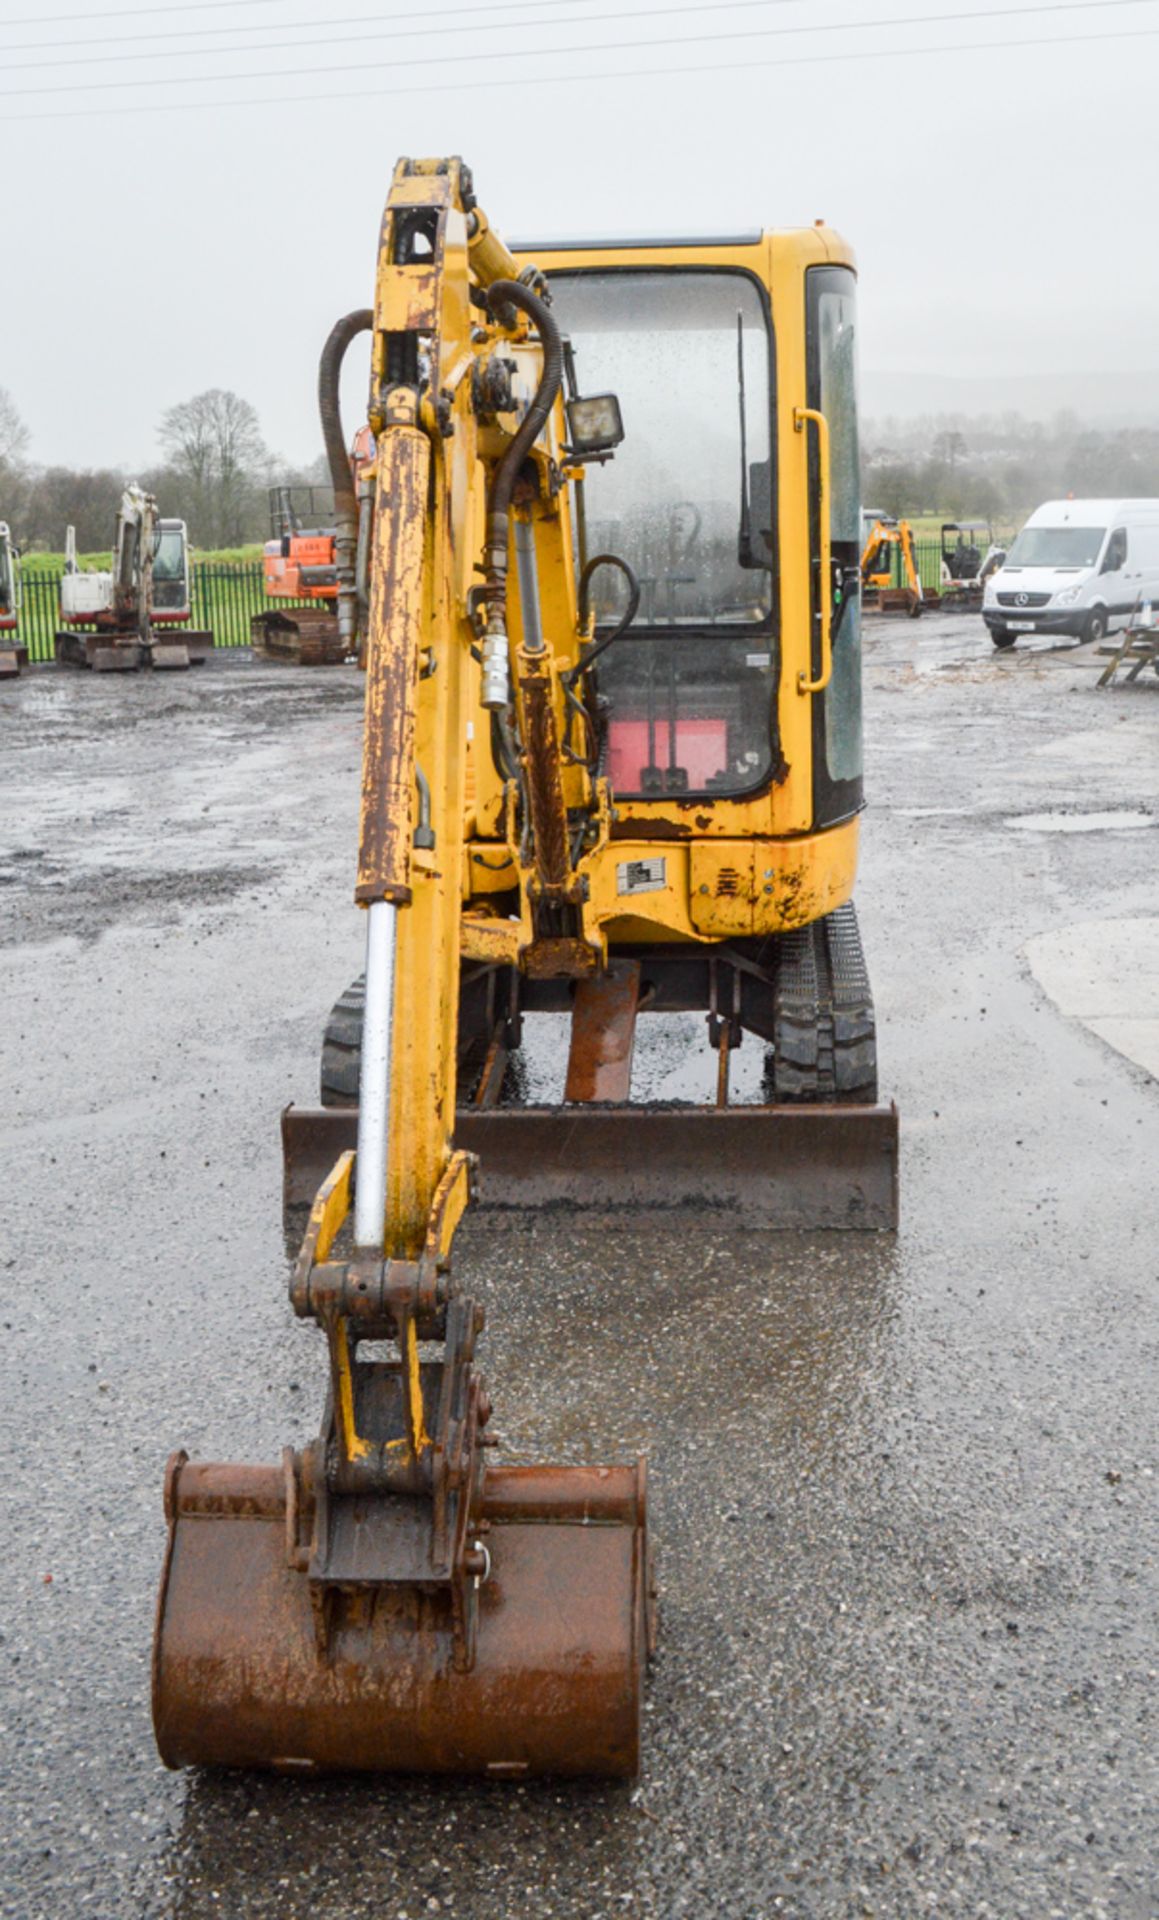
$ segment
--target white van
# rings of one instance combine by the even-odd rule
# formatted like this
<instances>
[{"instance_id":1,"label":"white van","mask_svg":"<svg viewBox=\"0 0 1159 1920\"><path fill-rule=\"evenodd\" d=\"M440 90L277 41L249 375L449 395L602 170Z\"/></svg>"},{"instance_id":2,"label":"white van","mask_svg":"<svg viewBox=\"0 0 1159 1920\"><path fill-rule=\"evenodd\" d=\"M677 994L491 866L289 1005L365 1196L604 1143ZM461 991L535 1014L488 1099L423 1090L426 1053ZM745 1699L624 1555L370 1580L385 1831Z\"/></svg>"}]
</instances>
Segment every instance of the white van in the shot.
<instances>
[{"instance_id":1,"label":"white van","mask_svg":"<svg viewBox=\"0 0 1159 1920\"><path fill-rule=\"evenodd\" d=\"M1070 499L1048 502L1033 513L1009 549L1002 567L986 582L982 613L995 647L1008 648L1023 633L1074 634L1091 641L1103 637L1112 626L1124 624L1135 608L1150 602L1159 621L1159 500Z\"/></svg>"}]
</instances>

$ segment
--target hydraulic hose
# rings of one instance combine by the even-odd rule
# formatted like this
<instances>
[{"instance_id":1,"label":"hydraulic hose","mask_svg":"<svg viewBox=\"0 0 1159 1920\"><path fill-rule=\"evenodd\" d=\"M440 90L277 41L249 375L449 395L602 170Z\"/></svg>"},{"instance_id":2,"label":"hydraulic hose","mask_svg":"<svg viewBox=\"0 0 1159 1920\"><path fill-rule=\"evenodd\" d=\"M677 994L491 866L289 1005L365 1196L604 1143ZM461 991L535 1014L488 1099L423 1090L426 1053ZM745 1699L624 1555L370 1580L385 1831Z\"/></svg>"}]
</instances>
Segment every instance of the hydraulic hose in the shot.
<instances>
[{"instance_id":1,"label":"hydraulic hose","mask_svg":"<svg viewBox=\"0 0 1159 1920\"><path fill-rule=\"evenodd\" d=\"M632 567L618 555L603 553L592 556L586 563L579 576L577 596L580 621L585 626L588 618L590 582L596 570L603 566L612 566L624 576L628 590L628 603L624 613L612 631L593 644L579 661L561 677L567 705L565 747L574 760L571 737L573 713L583 719L589 733L590 745L584 761L593 776L601 772L606 730L601 725L598 712L591 712L575 691L575 684L588 670L592 664L626 633L633 623L639 608L641 593L639 582Z\"/></svg>"},{"instance_id":2,"label":"hydraulic hose","mask_svg":"<svg viewBox=\"0 0 1159 1920\"><path fill-rule=\"evenodd\" d=\"M504 614L508 545L508 516L515 483L525 458L546 423L562 383L564 356L560 331L544 299L518 281L502 280L494 282L486 291L491 310L509 305L524 313L536 325L544 351L543 369L537 391L510 445L495 471L489 504L486 559L488 596Z\"/></svg>"},{"instance_id":3,"label":"hydraulic hose","mask_svg":"<svg viewBox=\"0 0 1159 1920\"><path fill-rule=\"evenodd\" d=\"M601 553L589 559L581 572L578 584L578 606L581 620L586 623L588 611L590 581L595 571L602 566L610 566L621 572L627 584L629 597L626 611L613 630L594 644L566 677L569 683L589 668L594 661L624 635L634 622L639 606L641 594L639 581L630 565L619 556L609 553Z\"/></svg>"},{"instance_id":4,"label":"hydraulic hose","mask_svg":"<svg viewBox=\"0 0 1159 1920\"><path fill-rule=\"evenodd\" d=\"M318 387L319 412L335 501L336 514L339 518L346 516L353 523L356 513L356 500L347 444L341 419L339 381L345 353L357 334L373 329L372 309L361 309L350 313L335 323L324 346L319 366Z\"/></svg>"},{"instance_id":5,"label":"hydraulic hose","mask_svg":"<svg viewBox=\"0 0 1159 1920\"><path fill-rule=\"evenodd\" d=\"M340 374L346 351L356 335L372 330L374 317L372 309L358 309L335 323L325 343L319 365L318 388L319 412L335 502L335 555L339 586L339 630L349 649L353 646L355 627L355 557L357 541L358 508L348 449L340 412Z\"/></svg>"},{"instance_id":6,"label":"hydraulic hose","mask_svg":"<svg viewBox=\"0 0 1159 1920\"><path fill-rule=\"evenodd\" d=\"M534 398L494 474L489 498L484 561L486 614L486 628L482 645L482 704L492 712L504 713L511 702L506 600L508 560L509 512L515 484L524 460L549 417L563 379L564 351L559 329L551 315L546 300L519 280L495 280L487 289L487 302L493 314L502 315L505 309L518 309L537 326L544 353L543 369Z\"/></svg>"}]
</instances>

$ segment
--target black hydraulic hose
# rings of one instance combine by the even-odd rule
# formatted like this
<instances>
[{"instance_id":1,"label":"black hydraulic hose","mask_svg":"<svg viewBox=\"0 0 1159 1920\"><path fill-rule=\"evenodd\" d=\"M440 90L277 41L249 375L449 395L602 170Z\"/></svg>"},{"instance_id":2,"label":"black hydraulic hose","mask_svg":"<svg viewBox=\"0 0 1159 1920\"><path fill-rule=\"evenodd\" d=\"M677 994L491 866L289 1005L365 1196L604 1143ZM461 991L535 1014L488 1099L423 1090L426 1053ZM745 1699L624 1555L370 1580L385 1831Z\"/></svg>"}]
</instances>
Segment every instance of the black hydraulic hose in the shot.
<instances>
[{"instance_id":1,"label":"black hydraulic hose","mask_svg":"<svg viewBox=\"0 0 1159 1920\"><path fill-rule=\"evenodd\" d=\"M508 543L508 514L514 487L525 458L546 423L562 383L565 356L560 331L544 299L519 282L500 279L487 288L487 297L492 313L508 305L521 311L536 325L543 348L544 364L537 392L493 478L488 516L486 569L489 597L501 610L505 601Z\"/></svg>"},{"instance_id":2,"label":"black hydraulic hose","mask_svg":"<svg viewBox=\"0 0 1159 1920\"><path fill-rule=\"evenodd\" d=\"M356 624L356 559L358 512L354 478L341 418L340 403L340 373L347 348L357 335L372 329L374 316L370 308L353 311L335 323L326 341L319 364L318 391L320 417L335 503L335 559L339 584L338 610L339 631L350 648L354 644Z\"/></svg>"},{"instance_id":3,"label":"black hydraulic hose","mask_svg":"<svg viewBox=\"0 0 1159 1920\"><path fill-rule=\"evenodd\" d=\"M335 501L336 519L346 518L353 525L357 509L348 448L341 419L339 382L342 365L348 347L358 334L372 329L374 315L370 308L351 312L335 323L324 346L319 365L318 386L319 412Z\"/></svg>"},{"instance_id":4,"label":"black hydraulic hose","mask_svg":"<svg viewBox=\"0 0 1159 1920\"><path fill-rule=\"evenodd\" d=\"M509 723L504 715L494 711L491 716L491 747L493 763L503 780L518 781L520 776L519 755Z\"/></svg>"},{"instance_id":5,"label":"black hydraulic hose","mask_svg":"<svg viewBox=\"0 0 1159 1920\"><path fill-rule=\"evenodd\" d=\"M595 643L565 677L569 684L591 666L593 662L624 635L634 622L639 608L641 593L640 584L631 566L619 556L604 552L589 559L580 575L578 585L578 599L580 618L586 624L588 612L588 596L591 577L600 566L612 566L623 574L628 585L629 597L627 609L615 628Z\"/></svg>"},{"instance_id":6,"label":"black hydraulic hose","mask_svg":"<svg viewBox=\"0 0 1159 1920\"><path fill-rule=\"evenodd\" d=\"M593 776L601 770L606 731L597 712L590 712L574 690L576 681L587 671L593 661L624 635L633 623L639 608L641 593L639 582L630 564L615 554L601 553L588 559L579 576L577 595L580 620L586 626L589 610L589 591L591 578L599 567L607 565L620 571L628 584L628 604L625 612L613 630L591 647L578 663L561 676L566 702L566 722L565 745L570 757L575 758L572 748L572 725L573 711L585 721L591 744L584 760Z\"/></svg>"}]
</instances>

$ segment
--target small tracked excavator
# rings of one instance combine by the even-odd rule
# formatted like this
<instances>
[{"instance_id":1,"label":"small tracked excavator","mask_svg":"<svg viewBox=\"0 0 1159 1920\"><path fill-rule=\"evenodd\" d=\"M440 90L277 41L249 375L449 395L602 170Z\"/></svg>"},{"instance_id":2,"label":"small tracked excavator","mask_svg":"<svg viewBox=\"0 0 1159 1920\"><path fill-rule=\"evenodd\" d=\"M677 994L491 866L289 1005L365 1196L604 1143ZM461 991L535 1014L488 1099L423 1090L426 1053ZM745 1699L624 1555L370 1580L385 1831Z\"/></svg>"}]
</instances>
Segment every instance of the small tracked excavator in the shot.
<instances>
[{"instance_id":1,"label":"small tracked excavator","mask_svg":"<svg viewBox=\"0 0 1159 1920\"><path fill-rule=\"evenodd\" d=\"M156 499L136 484L125 488L118 513L109 571L82 571L78 563L74 527L67 528L65 568L61 581L61 628L55 635L56 662L101 671L130 671L145 665L160 669L179 669L202 663L213 649L213 633L188 628L191 613L187 530L184 521L159 517Z\"/></svg>"},{"instance_id":2,"label":"small tracked excavator","mask_svg":"<svg viewBox=\"0 0 1159 1920\"><path fill-rule=\"evenodd\" d=\"M941 528L941 607L951 611L977 611L982 607L986 582L1004 562L1006 550L995 542L992 525L988 520L944 523Z\"/></svg>"},{"instance_id":3,"label":"small tracked excavator","mask_svg":"<svg viewBox=\"0 0 1159 1920\"><path fill-rule=\"evenodd\" d=\"M350 633L341 631L337 616L339 558L337 529L332 525L332 489L283 483L269 489L270 535L263 552L264 595L274 603L251 617L251 644L255 658L307 666L340 665L346 660ZM367 426L357 432L351 455L352 479L368 500L371 482L362 483L362 471L373 460L373 438ZM370 514L359 517L369 531Z\"/></svg>"},{"instance_id":4,"label":"small tracked excavator","mask_svg":"<svg viewBox=\"0 0 1159 1920\"><path fill-rule=\"evenodd\" d=\"M939 594L923 588L915 550L911 524L905 520L879 519L874 523L867 536L861 558L862 603L866 609L885 613L903 611L913 618L919 617L927 607L938 605ZM895 580L894 553L899 557L901 581Z\"/></svg>"},{"instance_id":5,"label":"small tracked excavator","mask_svg":"<svg viewBox=\"0 0 1159 1920\"><path fill-rule=\"evenodd\" d=\"M455 159L398 163L382 225L373 306L337 323L321 359L321 412L337 497L340 622L367 659L357 900L366 917L366 974L338 1005L323 1047L323 1106L283 1115L287 1201L310 1205L289 1288L293 1311L326 1335L330 1388L318 1440L267 1468L170 1459L165 1496L169 1532L154 1646L154 1729L168 1765L615 1776L635 1772L653 1605L643 1466L511 1466L497 1462L475 1350L484 1315L451 1262L455 1231L468 1208L551 1204L624 1220L652 1207L694 1232L699 1204L752 1225L888 1229L896 1224L896 1111L877 1104L873 1009L851 902L862 800L859 652L859 515L852 254L825 226L725 240L506 247L476 201L468 168ZM630 1100L637 1015L705 1013L717 1063L701 1102L652 1106ZM371 333L371 484L359 515L337 403L342 355L363 331ZM521 1106L514 1062L527 1013L556 1013L568 1035L564 1102ZM730 1063L743 1036L768 1050L766 1103L730 1102Z\"/></svg>"}]
</instances>

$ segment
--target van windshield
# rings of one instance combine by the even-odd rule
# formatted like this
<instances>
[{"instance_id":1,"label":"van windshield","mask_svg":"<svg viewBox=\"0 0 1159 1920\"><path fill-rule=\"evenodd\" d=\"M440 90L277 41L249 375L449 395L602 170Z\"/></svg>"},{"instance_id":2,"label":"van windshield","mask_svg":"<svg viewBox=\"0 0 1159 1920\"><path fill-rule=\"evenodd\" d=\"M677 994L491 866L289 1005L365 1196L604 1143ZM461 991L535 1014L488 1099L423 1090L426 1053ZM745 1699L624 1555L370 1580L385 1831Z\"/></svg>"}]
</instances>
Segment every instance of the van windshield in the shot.
<instances>
[{"instance_id":1,"label":"van windshield","mask_svg":"<svg viewBox=\"0 0 1159 1920\"><path fill-rule=\"evenodd\" d=\"M1004 563L1006 567L1038 567L1056 569L1093 567L1096 563L1106 534L1106 528L1042 527L1026 527L1016 538Z\"/></svg>"}]
</instances>

